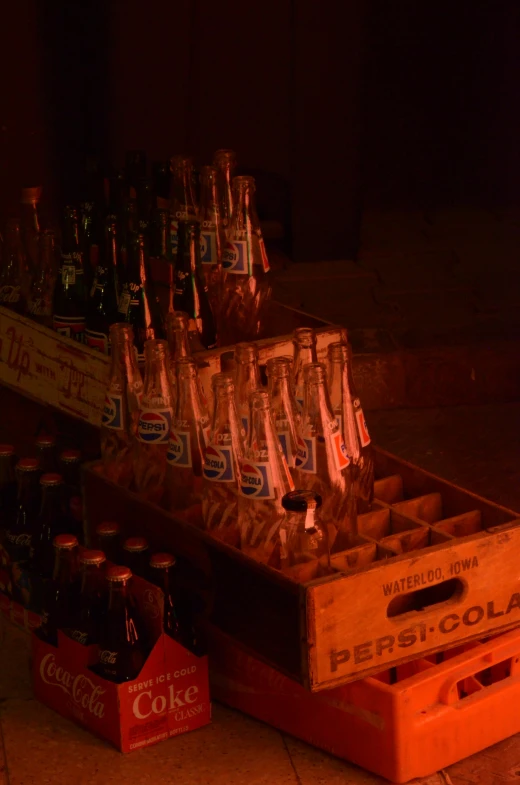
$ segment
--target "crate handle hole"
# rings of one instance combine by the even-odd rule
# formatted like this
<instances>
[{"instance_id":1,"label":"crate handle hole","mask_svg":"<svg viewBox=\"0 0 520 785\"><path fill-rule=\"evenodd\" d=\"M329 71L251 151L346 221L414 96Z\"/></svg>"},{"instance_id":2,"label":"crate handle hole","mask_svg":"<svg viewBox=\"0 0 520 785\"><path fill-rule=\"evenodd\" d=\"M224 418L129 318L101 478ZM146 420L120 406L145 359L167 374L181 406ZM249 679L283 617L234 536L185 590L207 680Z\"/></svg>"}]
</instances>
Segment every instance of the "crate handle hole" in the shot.
<instances>
[{"instance_id":1,"label":"crate handle hole","mask_svg":"<svg viewBox=\"0 0 520 785\"><path fill-rule=\"evenodd\" d=\"M465 590L465 585L459 578L453 578L434 585L408 593L399 594L392 599L387 608L387 618L394 618L403 614L411 612L421 612L439 604L452 600L459 600ZM397 581L395 589L400 587Z\"/></svg>"}]
</instances>

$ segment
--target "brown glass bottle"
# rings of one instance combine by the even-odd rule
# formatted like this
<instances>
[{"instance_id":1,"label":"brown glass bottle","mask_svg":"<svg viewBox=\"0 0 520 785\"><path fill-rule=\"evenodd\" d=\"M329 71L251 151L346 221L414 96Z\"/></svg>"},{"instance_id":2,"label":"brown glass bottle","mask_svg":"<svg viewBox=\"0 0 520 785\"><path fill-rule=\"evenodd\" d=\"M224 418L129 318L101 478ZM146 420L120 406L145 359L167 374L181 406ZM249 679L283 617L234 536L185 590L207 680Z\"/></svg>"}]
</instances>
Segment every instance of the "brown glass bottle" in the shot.
<instances>
[{"instance_id":1,"label":"brown glass bottle","mask_svg":"<svg viewBox=\"0 0 520 785\"><path fill-rule=\"evenodd\" d=\"M53 645L57 645L57 633L58 629L68 630L73 620L78 598L77 581L78 570L77 559L78 541L72 534L60 534L54 538L53 544L54 552L54 566L51 580L44 585L42 613L42 624L38 634Z\"/></svg>"},{"instance_id":2,"label":"brown glass bottle","mask_svg":"<svg viewBox=\"0 0 520 785\"><path fill-rule=\"evenodd\" d=\"M70 625L66 631L67 635L82 645L89 645L97 643L99 639L101 625L106 610L107 598L107 589L105 575L106 556L101 550L85 550L79 555L80 577L80 585L78 602L71 615Z\"/></svg>"},{"instance_id":3,"label":"brown glass bottle","mask_svg":"<svg viewBox=\"0 0 520 785\"><path fill-rule=\"evenodd\" d=\"M149 545L147 541L144 537L130 537L125 540L123 544L121 559L122 563L131 569L132 573L141 577L147 579L149 556Z\"/></svg>"},{"instance_id":4,"label":"brown glass bottle","mask_svg":"<svg viewBox=\"0 0 520 785\"><path fill-rule=\"evenodd\" d=\"M52 574L54 559L53 542L55 537L63 531L65 519L63 505L63 481L61 475L54 473L46 473L41 476L40 480L41 494L42 492L40 511L34 527L31 539L31 567L36 574L44 578L50 578Z\"/></svg>"},{"instance_id":5,"label":"brown glass bottle","mask_svg":"<svg viewBox=\"0 0 520 785\"><path fill-rule=\"evenodd\" d=\"M24 458L18 461L16 468L17 484L17 496L13 519L6 532L5 539L5 546L9 559L11 577L12 595L15 600L25 606L30 600L30 589L27 577L26 570L30 556L32 532L38 515L40 499L39 484L40 473L38 460L33 458Z\"/></svg>"}]
</instances>

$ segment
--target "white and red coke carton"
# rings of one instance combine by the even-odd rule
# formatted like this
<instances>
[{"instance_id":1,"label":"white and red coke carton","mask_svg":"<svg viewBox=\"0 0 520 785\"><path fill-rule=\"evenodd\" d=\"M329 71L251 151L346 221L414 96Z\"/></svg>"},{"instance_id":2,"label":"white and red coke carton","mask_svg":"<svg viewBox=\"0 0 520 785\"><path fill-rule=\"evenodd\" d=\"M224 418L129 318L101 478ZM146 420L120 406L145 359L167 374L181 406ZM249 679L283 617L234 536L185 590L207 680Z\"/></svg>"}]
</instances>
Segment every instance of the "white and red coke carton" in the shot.
<instances>
[{"instance_id":1,"label":"white and red coke carton","mask_svg":"<svg viewBox=\"0 0 520 785\"><path fill-rule=\"evenodd\" d=\"M72 720L99 736L108 740L122 752L129 752L204 726L211 721L207 656L199 657L183 647L162 631L163 601L161 590L134 575L132 588L151 636L158 638L137 679L119 685L106 680L88 667L97 661L97 646L84 646L58 631L58 647L41 640L37 635L32 635L32 672L34 693L39 700L65 717Z\"/></svg>"}]
</instances>

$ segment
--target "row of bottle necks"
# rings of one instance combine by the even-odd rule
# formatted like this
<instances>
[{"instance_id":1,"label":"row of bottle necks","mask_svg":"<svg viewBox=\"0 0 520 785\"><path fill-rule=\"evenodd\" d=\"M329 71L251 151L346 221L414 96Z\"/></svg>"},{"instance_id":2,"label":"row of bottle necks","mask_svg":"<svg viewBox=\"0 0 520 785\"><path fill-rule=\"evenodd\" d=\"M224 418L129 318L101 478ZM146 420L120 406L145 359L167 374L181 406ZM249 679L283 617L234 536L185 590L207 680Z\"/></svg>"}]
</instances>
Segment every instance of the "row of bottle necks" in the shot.
<instances>
[{"instance_id":1,"label":"row of bottle necks","mask_svg":"<svg viewBox=\"0 0 520 785\"><path fill-rule=\"evenodd\" d=\"M146 363L144 384L128 355L131 341L127 328L114 326L112 366L101 427L102 455L105 475L114 482L136 491L145 499L164 506L170 512L183 514L214 536L279 569L291 569L313 560L317 574L322 574L327 558L322 554L351 547L357 531L357 513L369 511L373 494L374 466L371 441L352 377L349 347L344 341L331 344L328 349L328 366L317 362L316 335L312 329L300 328L294 332L294 357L274 357L267 362L268 390L262 388L256 344L240 343L235 348L235 374L219 373L212 377L212 407L208 403L194 360L186 356L171 364L166 342L149 340L145 345ZM315 493L312 515L305 497L289 502L285 497L295 491Z\"/></svg>"}]
</instances>

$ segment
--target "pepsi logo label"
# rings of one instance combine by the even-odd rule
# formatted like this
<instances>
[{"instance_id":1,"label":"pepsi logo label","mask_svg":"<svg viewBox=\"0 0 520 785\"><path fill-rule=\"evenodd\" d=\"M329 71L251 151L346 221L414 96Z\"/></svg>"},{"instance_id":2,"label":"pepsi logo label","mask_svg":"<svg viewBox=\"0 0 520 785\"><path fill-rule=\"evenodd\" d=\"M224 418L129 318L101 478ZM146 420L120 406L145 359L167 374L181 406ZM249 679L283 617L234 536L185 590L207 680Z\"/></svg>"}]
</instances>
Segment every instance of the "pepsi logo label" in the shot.
<instances>
[{"instance_id":1,"label":"pepsi logo label","mask_svg":"<svg viewBox=\"0 0 520 785\"><path fill-rule=\"evenodd\" d=\"M344 442L342 434L338 431L332 435L333 451L333 455L337 470L341 471L347 467L350 463L350 462Z\"/></svg>"},{"instance_id":2,"label":"pepsi logo label","mask_svg":"<svg viewBox=\"0 0 520 785\"><path fill-rule=\"evenodd\" d=\"M358 431L361 446L365 447L369 445L371 441L364 416L363 410L360 407L355 410L355 413Z\"/></svg>"},{"instance_id":3,"label":"pepsi logo label","mask_svg":"<svg viewBox=\"0 0 520 785\"><path fill-rule=\"evenodd\" d=\"M302 472L316 474L316 437L305 437L307 438L298 437L297 444L296 468L302 471Z\"/></svg>"},{"instance_id":4,"label":"pepsi logo label","mask_svg":"<svg viewBox=\"0 0 520 785\"><path fill-rule=\"evenodd\" d=\"M171 424L172 416L171 409L143 409L141 412L138 427L138 438L140 442L151 444L160 444L167 443Z\"/></svg>"},{"instance_id":5,"label":"pepsi logo label","mask_svg":"<svg viewBox=\"0 0 520 785\"><path fill-rule=\"evenodd\" d=\"M173 429L170 434L170 438L168 443L167 460L170 465L186 468L193 467L192 458L190 431L181 431Z\"/></svg>"},{"instance_id":6,"label":"pepsi logo label","mask_svg":"<svg viewBox=\"0 0 520 785\"><path fill-rule=\"evenodd\" d=\"M243 496L252 499L269 500L275 498L271 466L269 463L260 463L246 462L242 464L241 473L240 491Z\"/></svg>"},{"instance_id":7,"label":"pepsi logo label","mask_svg":"<svg viewBox=\"0 0 520 785\"><path fill-rule=\"evenodd\" d=\"M116 430L124 430L123 401L123 396L106 393L105 398L102 416L102 426Z\"/></svg>"},{"instance_id":8,"label":"pepsi logo label","mask_svg":"<svg viewBox=\"0 0 520 785\"><path fill-rule=\"evenodd\" d=\"M235 477L232 449L229 447L218 447L214 444L210 444L206 450L204 458L203 474L206 479L216 482L235 482Z\"/></svg>"},{"instance_id":9,"label":"pepsi logo label","mask_svg":"<svg viewBox=\"0 0 520 785\"><path fill-rule=\"evenodd\" d=\"M213 264L217 262L217 256L216 233L214 229L212 230L204 230L201 234L201 260L203 264Z\"/></svg>"},{"instance_id":10,"label":"pepsi logo label","mask_svg":"<svg viewBox=\"0 0 520 785\"><path fill-rule=\"evenodd\" d=\"M246 241L235 241L226 243L223 251L222 260L223 270L229 273L238 274L250 274L249 261L248 245Z\"/></svg>"}]
</instances>

